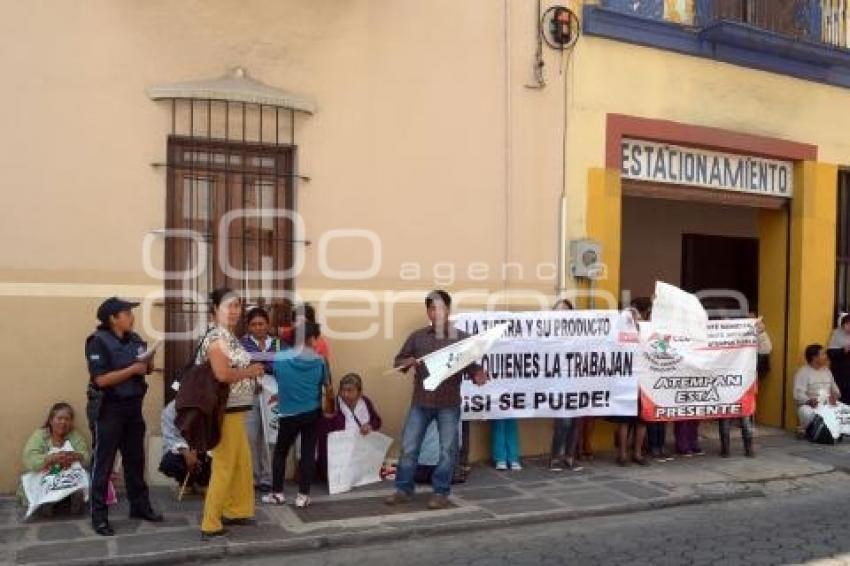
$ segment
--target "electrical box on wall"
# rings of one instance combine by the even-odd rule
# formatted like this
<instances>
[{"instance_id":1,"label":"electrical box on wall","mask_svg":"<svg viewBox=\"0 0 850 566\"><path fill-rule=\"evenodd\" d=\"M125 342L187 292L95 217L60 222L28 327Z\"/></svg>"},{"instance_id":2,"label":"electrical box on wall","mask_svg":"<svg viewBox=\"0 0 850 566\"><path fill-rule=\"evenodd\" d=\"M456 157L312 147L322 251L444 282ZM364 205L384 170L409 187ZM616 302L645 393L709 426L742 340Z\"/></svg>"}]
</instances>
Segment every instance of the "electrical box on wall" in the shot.
<instances>
[{"instance_id":1,"label":"electrical box on wall","mask_svg":"<svg viewBox=\"0 0 850 566\"><path fill-rule=\"evenodd\" d=\"M571 274L575 277L580 278L597 279L603 274L604 270L601 254L601 244L597 241L590 239L579 239L570 242L571 270Z\"/></svg>"}]
</instances>

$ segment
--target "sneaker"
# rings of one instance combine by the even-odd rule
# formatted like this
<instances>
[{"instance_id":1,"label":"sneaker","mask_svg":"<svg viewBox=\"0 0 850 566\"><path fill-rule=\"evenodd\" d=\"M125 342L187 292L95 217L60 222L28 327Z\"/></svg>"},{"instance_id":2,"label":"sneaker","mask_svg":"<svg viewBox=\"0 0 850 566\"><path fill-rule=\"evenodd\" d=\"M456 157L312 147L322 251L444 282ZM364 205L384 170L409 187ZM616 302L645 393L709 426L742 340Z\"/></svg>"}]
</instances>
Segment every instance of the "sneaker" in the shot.
<instances>
[{"instance_id":1,"label":"sneaker","mask_svg":"<svg viewBox=\"0 0 850 566\"><path fill-rule=\"evenodd\" d=\"M521 471L523 468L520 462L511 462L510 465L510 470L513 471Z\"/></svg>"},{"instance_id":2,"label":"sneaker","mask_svg":"<svg viewBox=\"0 0 850 566\"><path fill-rule=\"evenodd\" d=\"M311 502L311 499L309 495L298 493L295 500L295 506L298 508L305 508L309 506Z\"/></svg>"},{"instance_id":3,"label":"sneaker","mask_svg":"<svg viewBox=\"0 0 850 566\"><path fill-rule=\"evenodd\" d=\"M399 490L398 490L390 496L385 499L384 502L387 505L396 505L408 503L413 499L411 495Z\"/></svg>"},{"instance_id":4,"label":"sneaker","mask_svg":"<svg viewBox=\"0 0 850 566\"><path fill-rule=\"evenodd\" d=\"M449 501L446 495L437 494L433 494L430 498L427 505L428 509L432 510L436 510L445 509L449 507Z\"/></svg>"},{"instance_id":5,"label":"sneaker","mask_svg":"<svg viewBox=\"0 0 850 566\"><path fill-rule=\"evenodd\" d=\"M114 530L108 522L109 521L105 520L98 522L92 526L95 533L101 536L114 536L115 534Z\"/></svg>"},{"instance_id":6,"label":"sneaker","mask_svg":"<svg viewBox=\"0 0 850 566\"><path fill-rule=\"evenodd\" d=\"M549 465L549 470L553 472L558 472L563 471L563 467L560 460L555 458L554 458L550 460Z\"/></svg>"},{"instance_id":7,"label":"sneaker","mask_svg":"<svg viewBox=\"0 0 850 566\"><path fill-rule=\"evenodd\" d=\"M508 468L507 463L503 461L501 461L496 463L495 468L498 471L506 471Z\"/></svg>"},{"instance_id":8,"label":"sneaker","mask_svg":"<svg viewBox=\"0 0 850 566\"><path fill-rule=\"evenodd\" d=\"M693 453L693 455L698 456L703 456L706 454L701 448L697 448Z\"/></svg>"},{"instance_id":9,"label":"sneaker","mask_svg":"<svg viewBox=\"0 0 850 566\"><path fill-rule=\"evenodd\" d=\"M283 492L282 492L264 494L261 499L262 503L266 504L275 505L281 505L285 504L285 497Z\"/></svg>"}]
</instances>

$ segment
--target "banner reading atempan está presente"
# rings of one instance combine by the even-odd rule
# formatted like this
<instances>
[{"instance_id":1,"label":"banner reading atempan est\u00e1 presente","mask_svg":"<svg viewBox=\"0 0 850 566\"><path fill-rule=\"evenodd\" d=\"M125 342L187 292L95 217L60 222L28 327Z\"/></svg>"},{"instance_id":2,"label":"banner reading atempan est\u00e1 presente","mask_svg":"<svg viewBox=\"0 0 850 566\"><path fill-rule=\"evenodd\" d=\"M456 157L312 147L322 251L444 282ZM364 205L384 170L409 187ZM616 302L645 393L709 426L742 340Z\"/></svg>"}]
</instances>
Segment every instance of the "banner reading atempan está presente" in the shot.
<instances>
[{"instance_id":1,"label":"banner reading atempan est\u00e1 presente","mask_svg":"<svg viewBox=\"0 0 850 566\"><path fill-rule=\"evenodd\" d=\"M636 360L635 371L638 376L641 394L641 417L647 421L665 421L726 418L737 418L751 415L755 407L757 337L754 329L755 319L734 319L708 322L706 342L695 341L685 337L656 332L651 323L640 323L640 352Z\"/></svg>"}]
</instances>

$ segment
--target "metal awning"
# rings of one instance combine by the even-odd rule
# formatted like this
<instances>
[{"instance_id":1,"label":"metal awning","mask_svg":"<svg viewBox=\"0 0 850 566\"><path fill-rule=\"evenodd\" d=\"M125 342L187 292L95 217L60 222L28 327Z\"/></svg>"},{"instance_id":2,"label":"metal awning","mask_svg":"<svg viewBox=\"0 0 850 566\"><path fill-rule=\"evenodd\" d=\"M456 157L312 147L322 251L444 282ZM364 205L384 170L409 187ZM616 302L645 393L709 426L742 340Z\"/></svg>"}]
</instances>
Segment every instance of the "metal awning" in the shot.
<instances>
[{"instance_id":1,"label":"metal awning","mask_svg":"<svg viewBox=\"0 0 850 566\"><path fill-rule=\"evenodd\" d=\"M152 100L176 100L183 99L220 101L253 104L287 109L312 114L315 110L315 102L308 97L294 94L278 88L267 85L250 77L242 67L237 67L227 74L215 79L182 82L151 86L145 91Z\"/></svg>"}]
</instances>

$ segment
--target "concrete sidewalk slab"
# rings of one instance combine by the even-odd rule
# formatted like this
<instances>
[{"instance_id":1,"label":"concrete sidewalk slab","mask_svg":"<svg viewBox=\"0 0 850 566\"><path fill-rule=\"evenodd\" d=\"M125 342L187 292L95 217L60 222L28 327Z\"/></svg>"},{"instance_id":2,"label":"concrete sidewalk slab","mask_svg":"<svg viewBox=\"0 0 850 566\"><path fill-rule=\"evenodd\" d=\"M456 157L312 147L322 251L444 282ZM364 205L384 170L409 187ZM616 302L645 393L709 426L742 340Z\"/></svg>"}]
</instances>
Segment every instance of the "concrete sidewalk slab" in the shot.
<instances>
[{"instance_id":1,"label":"concrete sidewalk slab","mask_svg":"<svg viewBox=\"0 0 850 566\"><path fill-rule=\"evenodd\" d=\"M544 467L544 459L527 459L524 471L499 473L489 467L475 466L467 483L455 486L450 510L427 511L428 488L421 489L412 504L387 508L381 500L394 489L389 481L337 496L328 496L326 489L315 485L314 503L309 509L297 510L292 506L264 506L258 502L256 527L234 527L223 541L201 542L198 528L203 502L197 495L178 503L174 488L153 488L154 506L166 514L167 522L157 525L127 519L126 500L110 511L118 536L108 539L94 535L86 518L67 518L20 523L15 501L10 498L0 499L0 540L4 548L0 560L18 564L151 564L291 550L308 550L334 545L351 545L416 536L636 511L746 497L761 497L768 491L797 489L800 480L850 470L850 446L823 447L809 444L786 434L771 434L769 443L758 443L759 453L755 460L740 456L724 459L712 454L712 440L706 440L708 455L648 466L616 467L611 456L597 458L581 472L552 472ZM294 486L287 486L289 495L294 493Z\"/></svg>"}]
</instances>

